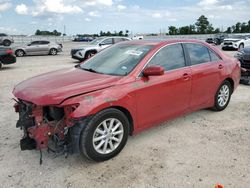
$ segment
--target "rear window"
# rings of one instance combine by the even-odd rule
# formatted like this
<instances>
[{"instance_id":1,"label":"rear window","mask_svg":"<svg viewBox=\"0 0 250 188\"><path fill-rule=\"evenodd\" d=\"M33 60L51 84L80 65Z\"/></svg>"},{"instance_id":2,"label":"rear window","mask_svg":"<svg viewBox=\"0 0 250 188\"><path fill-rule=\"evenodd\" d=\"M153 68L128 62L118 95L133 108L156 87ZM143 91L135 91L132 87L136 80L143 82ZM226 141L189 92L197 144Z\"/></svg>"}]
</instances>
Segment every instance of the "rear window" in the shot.
<instances>
[{"instance_id":1,"label":"rear window","mask_svg":"<svg viewBox=\"0 0 250 188\"><path fill-rule=\"evenodd\" d=\"M209 49L209 52L211 59L212 62L217 61L221 61L222 60L216 53Z\"/></svg>"},{"instance_id":2,"label":"rear window","mask_svg":"<svg viewBox=\"0 0 250 188\"><path fill-rule=\"evenodd\" d=\"M189 44L185 44L186 47L188 51L189 57L190 55L191 65L203 64L202 63L210 62L210 55L207 47L204 46L200 44L191 43Z\"/></svg>"}]
</instances>

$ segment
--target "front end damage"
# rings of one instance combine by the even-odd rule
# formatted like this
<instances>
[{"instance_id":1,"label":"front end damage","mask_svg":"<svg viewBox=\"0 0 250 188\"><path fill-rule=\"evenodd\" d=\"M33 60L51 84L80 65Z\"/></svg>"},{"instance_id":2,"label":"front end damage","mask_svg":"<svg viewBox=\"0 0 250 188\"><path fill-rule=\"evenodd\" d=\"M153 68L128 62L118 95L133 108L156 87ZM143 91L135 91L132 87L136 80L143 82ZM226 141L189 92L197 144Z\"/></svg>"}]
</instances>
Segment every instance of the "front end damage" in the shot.
<instances>
[{"instance_id":1,"label":"front end damage","mask_svg":"<svg viewBox=\"0 0 250 188\"><path fill-rule=\"evenodd\" d=\"M17 100L14 106L16 112L19 113L19 119L17 122L16 127L22 129L24 133L23 137L20 141L21 150L30 150L34 149L41 150L47 148L49 151L53 151L57 153L64 153L73 152L71 145L72 144L72 140L69 133L69 129L74 125L74 120L70 118L70 114L78 107L78 104L63 107L59 106L39 106L23 100Z\"/></svg>"}]
</instances>

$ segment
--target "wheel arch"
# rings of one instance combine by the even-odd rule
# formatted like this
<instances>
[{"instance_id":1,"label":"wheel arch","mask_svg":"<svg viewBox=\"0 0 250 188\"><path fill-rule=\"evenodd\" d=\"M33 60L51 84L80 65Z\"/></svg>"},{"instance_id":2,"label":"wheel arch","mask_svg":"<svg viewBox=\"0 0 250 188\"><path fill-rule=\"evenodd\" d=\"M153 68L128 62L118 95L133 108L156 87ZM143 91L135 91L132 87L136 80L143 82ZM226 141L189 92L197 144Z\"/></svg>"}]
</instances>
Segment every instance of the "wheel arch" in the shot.
<instances>
[{"instance_id":1,"label":"wheel arch","mask_svg":"<svg viewBox=\"0 0 250 188\"><path fill-rule=\"evenodd\" d=\"M231 84L233 90L233 92L235 87L234 80L231 78L229 77L224 80L227 81Z\"/></svg>"},{"instance_id":2,"label":"wheel arch","mask_svg":"<svg viewBox=\"0 0 250 188\"><path fill-rule=\"evenodd\" d=\"M132 135L134 130L134 121L132 116L129 110L121 106L113 106L105 109L113 108L116 109L120 111L128 118L129 124L129 134ZM105 110L104 108L103 110Z\"/></svg>"}]
</instances>

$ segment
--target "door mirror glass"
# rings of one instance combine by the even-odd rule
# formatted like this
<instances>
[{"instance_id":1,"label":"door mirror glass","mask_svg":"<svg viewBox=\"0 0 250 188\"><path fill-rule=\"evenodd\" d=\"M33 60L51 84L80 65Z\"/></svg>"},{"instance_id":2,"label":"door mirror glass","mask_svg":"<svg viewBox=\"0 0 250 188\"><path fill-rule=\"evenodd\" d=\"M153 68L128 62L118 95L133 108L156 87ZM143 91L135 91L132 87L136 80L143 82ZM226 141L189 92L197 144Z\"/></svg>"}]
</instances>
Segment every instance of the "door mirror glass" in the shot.
<instances>
[{"instance_id":1,"label":"door mirror glass","mask_svg":"<svg viewBox=\"0 0 250 188\"><path fill-rule=\"evenodd\" d=\"M164 75L164 68L160 66L152 66L148 67L143 71L143 75L146 77L151 76L157 76Z\"/></svg>"}]
</instances>

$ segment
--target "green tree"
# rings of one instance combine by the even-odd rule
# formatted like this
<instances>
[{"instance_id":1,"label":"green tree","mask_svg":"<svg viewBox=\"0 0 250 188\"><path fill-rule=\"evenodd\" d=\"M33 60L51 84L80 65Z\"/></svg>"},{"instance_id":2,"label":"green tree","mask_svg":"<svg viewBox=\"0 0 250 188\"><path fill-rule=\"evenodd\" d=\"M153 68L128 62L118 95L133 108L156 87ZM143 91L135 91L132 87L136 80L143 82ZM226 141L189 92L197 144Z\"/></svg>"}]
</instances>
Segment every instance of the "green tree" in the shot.
<instances>
[{"instance_id":1,"label":"green tree","mask_svg":"<svg viewBox=\"0 0 250 188\"><path fill-rule=\"evenodd\" d=\"M208 17L206 17L203 15L202 15L196 20L198 21L194 24L197 26L197 32L200 34L206 34L209 26L210 24L207 18Z\"/></svg>"},{"instance_id":2,"label":"green tree","mask_svg":"<svg viewBox=\"0 0 250 188\"><path fill-rule=\"evenodd\" d=\"M232 33L232 31L231 27L228 27L226 31L226 33Z\"/></svg>"},{"instance_id":3,"label":"green tree","mask_svg":"<svg viewBox=\"0 0 250 188\"><path fill-rule=\"evenodd\" d=\"M178 33L178 29L174 26L170 26L168 27L169 31L169 35L176 35Z\"/></svg>"}]
</instances>

